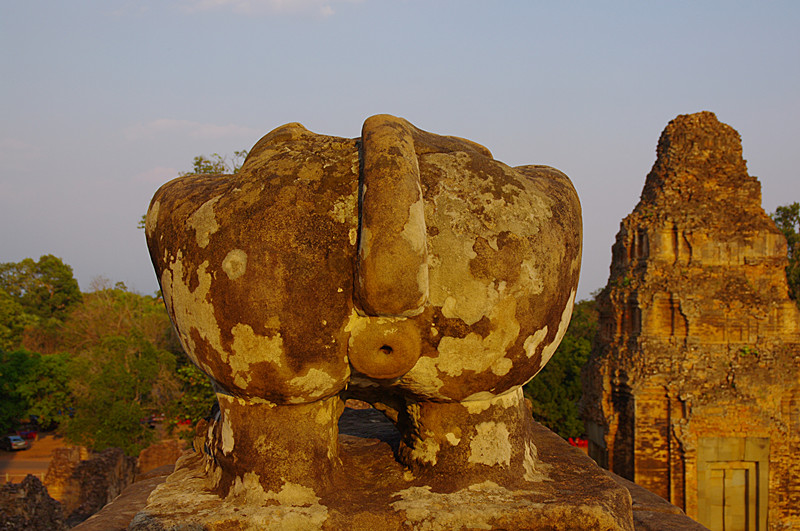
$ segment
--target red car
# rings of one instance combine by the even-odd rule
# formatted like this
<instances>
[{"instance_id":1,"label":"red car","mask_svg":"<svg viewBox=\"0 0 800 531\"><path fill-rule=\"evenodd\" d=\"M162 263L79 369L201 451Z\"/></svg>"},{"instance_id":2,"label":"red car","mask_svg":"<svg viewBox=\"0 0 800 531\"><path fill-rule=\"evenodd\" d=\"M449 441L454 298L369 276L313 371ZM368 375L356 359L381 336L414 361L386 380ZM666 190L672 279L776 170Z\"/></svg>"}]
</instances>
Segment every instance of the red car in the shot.
<instances>
[{"instance_id":1,"label":"red car","mask_svg":"<svg viewBox=\"0 0 800 531\"><path fill-rule=\"evenodd\" d=\"M21 438L26 439L35 439L37 435L37 431L34 429L24 429L22 430L18 430L17 433Z\"/></svg>"}]
</instances>

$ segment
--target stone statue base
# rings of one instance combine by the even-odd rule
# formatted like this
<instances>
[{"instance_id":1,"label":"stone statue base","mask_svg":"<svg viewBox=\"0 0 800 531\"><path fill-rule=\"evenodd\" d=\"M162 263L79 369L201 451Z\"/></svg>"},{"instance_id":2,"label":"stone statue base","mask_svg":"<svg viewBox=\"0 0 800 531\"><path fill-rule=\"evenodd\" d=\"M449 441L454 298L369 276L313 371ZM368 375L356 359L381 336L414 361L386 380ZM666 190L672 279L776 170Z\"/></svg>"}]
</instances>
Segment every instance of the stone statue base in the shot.
<instances>
[{"instance_id":1,"label":"stone statue base","mask_svg":"<svg viewBox=\"0 0 800 531\"><path fill-rule=\"evenodd\" d=\"M149 496L146 508L137 515L129 528L135 530L230 530L378 530L423 529L429 530L484 529L522 530L526 529L634 529L630 494L582 452L565 444L563 440L542 426L535 424L534 442L538 450L537 473L540 477L526 490L510 490L488 481L450 492L437 492L395 461L393 451L400 439L392 425L375 410L354 410L347 408L340 422L339 451L343 466L333 481L336 488L321 497L303 486L287 482L279 492L265 491L256 480L250 485L245 481L223 498L208 489L204 457L195 453L180 458L173 474Z\"/></svg>"}]
</instances>

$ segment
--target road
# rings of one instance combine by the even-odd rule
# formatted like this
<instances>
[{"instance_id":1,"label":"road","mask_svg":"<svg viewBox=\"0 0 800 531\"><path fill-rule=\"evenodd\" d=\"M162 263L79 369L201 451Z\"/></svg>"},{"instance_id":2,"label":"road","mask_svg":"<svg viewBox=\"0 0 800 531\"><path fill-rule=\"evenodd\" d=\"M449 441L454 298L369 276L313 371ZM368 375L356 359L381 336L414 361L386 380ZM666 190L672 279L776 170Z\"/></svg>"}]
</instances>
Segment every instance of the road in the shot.
<instances>
[{"instance_id":1,"label":"road","mask_svg":"<svg viewBox=\"0 0 800 531\"><path fill-rule=\"evenodd\" d=\"M33 474L43 478L49 466L53 450L60 447L70 446L62 438L49 434L42 434L37 441L31 441L31 447L27 450L12 452L0 450L0 485L8 481L19 482L28 474Z\"/></svg>"}]
</instances>

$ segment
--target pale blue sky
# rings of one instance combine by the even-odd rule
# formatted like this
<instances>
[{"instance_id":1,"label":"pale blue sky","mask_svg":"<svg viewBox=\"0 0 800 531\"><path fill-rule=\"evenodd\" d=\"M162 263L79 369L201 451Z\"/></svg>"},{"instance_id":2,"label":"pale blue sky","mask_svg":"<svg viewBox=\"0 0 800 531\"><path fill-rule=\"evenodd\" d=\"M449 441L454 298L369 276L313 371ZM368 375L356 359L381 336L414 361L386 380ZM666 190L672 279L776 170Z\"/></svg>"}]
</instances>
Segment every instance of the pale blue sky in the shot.
<instances>
[{"instance_id":1,"label":"pale blue sky","mask_svg":"<svg viewBox=\"0 0 800 531\"><path fill-rule=\"evenodd\" d=\"M584 208L584 261L579 297L584 298L607 282L611 246L621 219L633 209L652 164L659 133L674 116L708 109L740 132L750 173L761 179L765 210L800 199L800 2L673 1L667 2L403 1L241 0L27 1L0 4L0 263L53 253L72 265L83 290L98 274L147 294L158 289L138 222L157 186L190 167L193 156L249 148L265 133L284 122L299 121L315 132L355 137L365 117L382 112L403 116L425 130L469 138L490 147L496 158L510 164L549 164L570 175Z\"/></svg>"}]
</instances>

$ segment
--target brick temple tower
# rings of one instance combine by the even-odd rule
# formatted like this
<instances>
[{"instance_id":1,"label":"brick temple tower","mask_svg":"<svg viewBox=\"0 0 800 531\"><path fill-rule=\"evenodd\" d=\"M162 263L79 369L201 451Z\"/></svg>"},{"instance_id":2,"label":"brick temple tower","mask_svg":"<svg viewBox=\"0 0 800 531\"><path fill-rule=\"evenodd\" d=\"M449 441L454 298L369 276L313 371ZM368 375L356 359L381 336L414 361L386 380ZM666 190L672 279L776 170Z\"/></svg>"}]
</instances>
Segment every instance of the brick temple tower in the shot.
<instances>
[{"instance_id":1,"label":"brick temple tower","mask_svg":"<svg viewBox=\"0 0 800 531\"><path fill-rule=\"evenodd\" d=\"M800 529L800 311L788 295L786 279L787 250L785 239L761 207L760 182L748 174L738 133L709 112L678 116L665 129L658 143L657 159L647 179L638 205L622 222L613 247L609 283L597 299L600 312L599 335L584 373L583 411L590 442L590 454L598 463L662 496L711 529Z\"/></svg>"}]
</instances>

